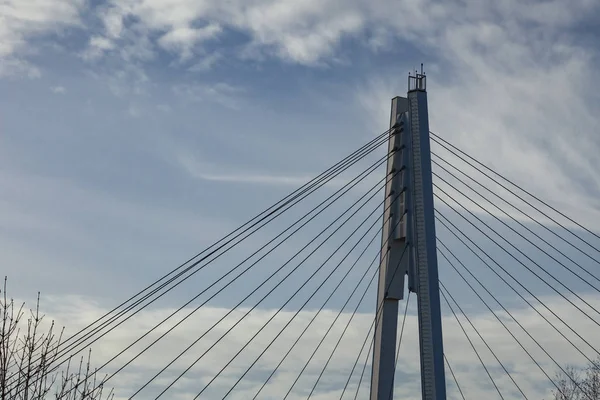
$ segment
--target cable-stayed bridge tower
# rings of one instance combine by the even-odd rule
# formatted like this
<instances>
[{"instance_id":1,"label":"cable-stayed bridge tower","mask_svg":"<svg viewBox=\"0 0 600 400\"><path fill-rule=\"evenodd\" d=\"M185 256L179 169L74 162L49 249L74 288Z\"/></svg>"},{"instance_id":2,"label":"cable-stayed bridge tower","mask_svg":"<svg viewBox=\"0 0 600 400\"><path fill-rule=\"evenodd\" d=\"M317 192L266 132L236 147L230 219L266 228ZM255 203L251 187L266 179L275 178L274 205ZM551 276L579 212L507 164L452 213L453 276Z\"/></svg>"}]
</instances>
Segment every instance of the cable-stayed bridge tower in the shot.
<instances>
[{"instance_id":1,"label":"cable-stayed bridge tower","mask_svg":"<svg viewBox=\"0 0 600 400\"><path fill-rule=\"evenodd\" d=\"M408 276L408 290L417 294L422 394L422 400L442 400L446 398L444 363L435 230L432 176L426 87L426 78L421 66L421 73L409 74L407 98L395 97L392 101L388 153L387 174L390 179L385 190L385 211L383 220L382 241L376 315L376 323L370 400L386 400L393 398L398 314L398 301L404 298L405 276Z\"/></svg>"}]
</instances>

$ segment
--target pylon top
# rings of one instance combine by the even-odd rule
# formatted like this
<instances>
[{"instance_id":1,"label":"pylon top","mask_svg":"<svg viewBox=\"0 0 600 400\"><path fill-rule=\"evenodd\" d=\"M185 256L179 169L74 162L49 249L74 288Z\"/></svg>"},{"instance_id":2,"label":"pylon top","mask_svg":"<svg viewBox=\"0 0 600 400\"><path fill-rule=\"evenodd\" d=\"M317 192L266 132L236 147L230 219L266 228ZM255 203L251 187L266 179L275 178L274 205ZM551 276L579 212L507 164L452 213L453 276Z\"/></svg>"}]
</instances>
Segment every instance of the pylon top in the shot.
<instances>
[{"instance_id":1,"label":"pylon top","mask_svg":"<svg viewBox=\"0 0 600 400\"><path fill-rule=\"evenodd\" d=\"M426 91L426 76L423 70L423 63L421 63L421 69L420 74L416 69L414 72L414 76L410 71L408 78L408 92L415 91Z\"/></svg>"}]
</instances>

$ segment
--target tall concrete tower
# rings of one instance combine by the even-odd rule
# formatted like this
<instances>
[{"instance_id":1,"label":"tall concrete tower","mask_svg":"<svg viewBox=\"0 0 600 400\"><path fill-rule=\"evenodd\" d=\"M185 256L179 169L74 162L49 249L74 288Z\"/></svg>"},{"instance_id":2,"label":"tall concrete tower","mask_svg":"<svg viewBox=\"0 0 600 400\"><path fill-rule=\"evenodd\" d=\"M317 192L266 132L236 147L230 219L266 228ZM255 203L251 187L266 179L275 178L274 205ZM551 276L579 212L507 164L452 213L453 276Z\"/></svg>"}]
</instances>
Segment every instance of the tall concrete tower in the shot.
<instances>
[{"instance_id":1,"label":"tall concrete tower","mask_svg":"<svg viewBox=\"0 0 600 400\"><path fill-rule=\"evenodd\" d=\"M393 395L399 300L404 299L405 277L408 276L408 290L417 294L422 396L422 400L446 400L446 393L436 243L426 83L426 77L421 66L421 72L409 75L407 98L395 97L392 101L388 151L390 155L387 166L387 174L393 177L386 186L385 195L386 212L383 220L382 247L377 302L377 311L370 400L391 400Z\"/></svg>"}]
</instances>

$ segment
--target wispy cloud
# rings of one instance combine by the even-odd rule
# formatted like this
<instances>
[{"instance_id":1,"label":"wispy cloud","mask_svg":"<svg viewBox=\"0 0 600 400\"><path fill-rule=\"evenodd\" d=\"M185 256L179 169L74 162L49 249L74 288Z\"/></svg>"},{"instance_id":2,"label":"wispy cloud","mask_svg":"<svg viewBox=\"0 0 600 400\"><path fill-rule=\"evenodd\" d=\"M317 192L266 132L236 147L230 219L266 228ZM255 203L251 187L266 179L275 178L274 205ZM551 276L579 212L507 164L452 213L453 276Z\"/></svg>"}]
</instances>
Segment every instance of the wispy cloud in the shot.
<instances>
[{"instance_id":1,"label":"wispy cloud","mask_svg":"<svg viewBox=\"0 0 600 400\"><path fill-rule=\"evenodd\" d=\"M589 1L582 1L568 7L559 2L517 4L511 1L504 6L494 6L465 10L464 18L439 24L445 28L421 33L420 40L424 46L439 55L429 68L430 108L430 129L542 198L549 199L558 207L582 221L595 214L596 202L581 186L600 187L600 178L594 167L600 143L593 137L597 123L592 115L597 103L595 95L597 83L588 79L597 68L594 52L569 34L562 34L558 27L573 24L595 8ZM357 91L357 102L371 114L373 123L383 126L389 117L386 113L389 106L390 86L399 88L396 93L403 93L406 82L393 70L374 78ZM474 170L458 160L440 146L433 144L433 150L473 174ZM461 8L441 7L429 20L452 15ZM541 35L531 22L545 27L547 35ZM454 70L451 78L443 71ZM505 191L492 183L495 190ZM598 218L592 223L598 227Z\"/></svg>"},{"instance_id":2,"label":"wispy cloud","mask_svg":"<svg viewBox=\"0 0 600 400\"><path fill-rule=\"evenodd\" d=\"M272 185L298 187L310 181L313 177L308 175L302 176L294 176L276 175L257 172L251 172L243 168L238 171L225 173L216 171L224 169L216 166L205 163L198 162L195 158L188 156L179 156L178 161L183 168L192 176L196 178L209 181L249 184Z\"/></svg>"},{"instance_id":3,"label":"wispy cloud","mask_svg":"<svg viewBox=\"0 0 600 400\"><path fill-rule=\"evenodd\" d=\"M246 174L230 175L221 175L196 173L195 176L202 179L211 181L253 184L279 185L292 186L298 187L308 182L311 178L307 177L278 176L270 175L250 175Z\"/></svg>"}]
</instances>

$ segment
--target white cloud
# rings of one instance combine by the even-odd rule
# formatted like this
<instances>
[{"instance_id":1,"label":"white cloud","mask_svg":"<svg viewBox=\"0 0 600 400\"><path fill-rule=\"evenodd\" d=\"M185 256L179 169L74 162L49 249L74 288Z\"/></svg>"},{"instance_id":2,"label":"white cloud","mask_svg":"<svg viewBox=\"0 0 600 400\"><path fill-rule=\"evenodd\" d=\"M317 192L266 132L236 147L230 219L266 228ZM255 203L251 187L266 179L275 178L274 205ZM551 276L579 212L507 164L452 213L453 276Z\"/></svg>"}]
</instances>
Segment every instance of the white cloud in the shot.
<instances>
[{"instance_id":1,"label":"white cloud","mask_svg":"<svg viewBox=\"0 0 600 400\"><path fill-rule=\"evenodd\" d=\"M544 200L549 198L555 206L593 228L600 228L600 217L595 192L600 185L600 178L595 167L600 144L594 137L598 119L594 114L596 89L594 53L578 44L577 40L557 27L573 24L598 5L587 1L566 4L562 2L520 3L505 1L483 6L469 3L452 11L449 7L429 15L422 31L415 26L397 27L401 31L409 30L420 35L418 40L426 50L439 56L433 65L425 65L429 73L430 129ZM406 77L394 70L370 81L356 92L358 103L370 113L373 123L383 128L388 120L389 100L393 94L405 95ZM432 149L479 179L485 179L434 143ZM487 180L489 186L499 193L509 196L507 192ZM426 31L432 21L440 22L436 28ZM464 11L464 17L457 20L450 17Z\"/></svg>"},{"instance_id":2,"label":"white cloud","mask_svg":"<svg viewBox=\"0 0 600 400\"><path fill-rule=\"evenodd\" d=\"M337 47L341 39L358 33L363 29L366 17L361 14L361 7L357 7L353 4L346 8L344 2L334 1L310 1L302 2L284 1L282 2L267 2L257 3L241 8L241 12L237 13L233 10L229 10L233 15L233 22L236 27L246 30L250 33L253 39L252 46L258 46L267 50L271 47L275 55L285 60L302 64L311 65L318 63L324 58L329 58Z\"/></svg>"},{"instance_id":3,"label":"white cloud","mask_svg":"<svg viewBox=\"0 0 600 400\"><path fill-rule=\"evenodd\" d=\"M557 0L541 3L532 1L520 2L509 0L482 5L473 1L441 3L427 0L380 1L373 3L366 0L311 0L299 2L290 0L264 0L223 2L215 0L194 1L190 0L110 0L92 10L103 22L104 32L94 32L84 54L93 59L102 55L105 50L117 46L124 59L151 60L156 46L175 53L184 61L204 52L203 43L229 30L239 31L248 35L248 42L238 55L258 57L273 56L285 61L307 65L323 65L339 59L340 43L346 39L364 39L374 49L386 48L391 36L415 42L436 51L453 51L464 37L464 31L477 43L486 46L497 44L488 56L501 64L521 55L527 56L533 46L538 56L546 51L547 46L534 40L523 40L522 29L527 26L540 37L552 41L561 38L558 28L571 26L597 6L592 0L580 0L567 4ZM80 14L85 5L84 1L37 0L29 2L11 1L4 8L8 21L0 35L5 37L0 48L0 54L11 54L31 37L54 29L81 23ZM106 42L100 43L96 37L104 37ZM464 63L473 61L466 57Z\"/></svg>"},{"instance_id":4,"label":"white cloud","mask_svg":"<svg viewBox=\"0 0 600 400\"><path fill-rule=\"evenodd\" d=\"M123 18L114 8L109 10L114 12L108 12L103 15L102 21L103 21L107 36L113 39L118 39L121 35L123 28Z\"/></svg>"},{"instance_id":5,"label":"white cloud","mask_svg":"<svg viewBox=\"0 0 600 400\"><path fill-rule=\"evenodd\" d=\"M388 9L398 5L387 1L374 5L365 1L311 0L302 2L266 0L248 2L244 1L222 2L209 0L200 2L187 0L156 1L152 0L111 0L109 8L104 8L99 12L107 31L115 31L114 26L118 26L120 36L124 27L123 20L127 15L135 16L146 29L161 34L159 45L171 50L179 50L181 57L190 58L192 48L201 40L214 37L222 29L233 29L247 33L251 39L242 51L242 55L254 57L273 56L289 62L307 65L320 65L334 59L342 39L356 36L361 33L372 23L390 25ZM203 24L208 22L210 30L191 28L195 24ZM424 6L421 14L426 15Z\"/></svg>"},{"instance_id":6,"label":"white cloud","mask_svg":"<svg viewBox=\"0 0 600 400\"><path fill-rule=\"evenodd\" d=\"M223 335L224 339L207 354L168 394L174 398L184 398L195 395L273 315L275 311L258 309L249 314L230 334L226 332L248 309L238 309L217 326L140 395L148 396L164 387ZM230 310L226 308L204 307L109 382L115 386L117 398L126 398ZM468 316L529 398L544 398L552 386L539 369L531 366L531 360L497 321L488 314L470 311ZM487 398L493 389L452 314L445 314L443 322L445 351L467 397ZM335 398L339 396L372 322L373 314L358 313L354 318L315 393L315 398ZM266 387L262 395L280 398L286 393L295 378L337 315L337 311L324 309ZM262 357L231 398L248 398L256 393L266 377L275 367L314 315L315 311L302 311ZM98 367L174 310L158 308L141 313L98 342L93 347L93 359ZM294 311L283 311L250 344L211 386L206 395L222 396L293 316ZM406 324L398 367L401 372L396 381L396 391L412 399L420 398L417 324L414 297ZM577 353L531 309L509 309L515 317L563 367L567 364L583 366L587 362ZM68 335L91 322L108 310L82 297L52 297L43 301L42 306L59 325L66 322ZM291 399L305 399L351 316L346 311L339 319L296 386ZM463 317L463 324L507 399L520 398L514 386ZM595 346L599 346L597 326L572 313L566 303L550 297L543 299L548 306L564 318L571 327L581 333ZM504 322L551 377L559 369L513 322ZM116 360L105 372L110 372L126 362L191 310L187 309ZM365 348L346 396L353 396L365 356ZM447 385L450 399L456 397L451 376L447 373ZM370 374L367 369L360 393L364 396L368 390ZM503 321L509 321L509 316L499 313ZM600 298L593 298L593 304L600 305Z\"/></svg>"},{"instance_id":7,"label":"white cloud","mask_svg":"<svg viewBox=\"0 0 600 400\"><path fill-rule=\"evenodd\" d=\"M32 76L32 67L22 58L36 50L29 46L29 40L48 34L57 33L69 27L80 26L81 20L81 13L85 7L85 0L30 0L26 1L14 0L7 0L0 4L0 76L11 75L27 75ZM38 71L33 75L39 75Z\"/></svg>"},{"instance_id":8,"label":"white cloud","mask_svg":"<svg viewBox=\"0 0 600 400\"><path fill-rule=\"evenodd\" d=\"M186 60L192 57L192 50L195 45L204 41L215 38L218 34L222 32L222 28L216 24L211 24L198 29L187 27L179 27L172 30L162 36L158 41L160 46L167 50L174 51L178 51L182 60Z\"/></svg>"},{"instance_id":9,"label":"white cloud","mask_svg":"<svg viewBox=\"0 0 600 400\"><path fill-rule=\"evenodd\" d=\"M164 2L123 0L125 1L113 1L109 11L102 11L107 29L111 30L115 24L122 27L122 22L117 23L117 19L130 15L135 15L148 30L165 32L159 40L160 45L168 49L179 49L181 57L188 58L195 43L212 37L221 32L220 24L233 28L249 32L252 38L250 46L257 49L258 53L266 51L287 60L308 64L314 64L320 61L321 57L331 52L336 46L342 36L355 33L362 28L363 20L357 9L346 9L338 2L258 2L251 4L236 2L226 4L214 1L195 2L184 0L175 0ZM202 20L211 22L208 26L198 29L191 28L191 24Z\"/></svg>"}]
</instances>

